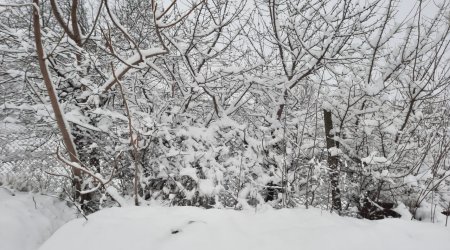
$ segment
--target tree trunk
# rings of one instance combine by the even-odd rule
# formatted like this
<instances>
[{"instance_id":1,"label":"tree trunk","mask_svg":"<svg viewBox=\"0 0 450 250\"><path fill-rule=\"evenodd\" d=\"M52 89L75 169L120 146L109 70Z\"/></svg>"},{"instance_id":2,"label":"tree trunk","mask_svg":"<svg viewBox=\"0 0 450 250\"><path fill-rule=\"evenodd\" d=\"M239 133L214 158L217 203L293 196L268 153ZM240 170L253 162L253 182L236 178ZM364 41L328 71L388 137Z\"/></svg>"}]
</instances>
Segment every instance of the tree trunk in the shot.
<instances>
[{"instance_id":1,"label":"tree trunk","mask_svg":"<svg viewBox=\"0 0 450 250\"><path fill-rule=\"evenodd\" d=\"M39 0L33 0L33 3L37 6L33 9L33 28L34 32L37 55L39 63L40 70L48 93L57 124L62 136L63 140L71 161L77 163L79 163L77 152L76 148L68 128L69 125L66 123L63 114L63 112L60 107L56 91L52 81L50 73L49 73L46 61L46 57L42 42L39 10L37 8L39 5ZM77 198L80 196L82 176L80 169L72 168L72 172L74 176L73 185L75 189L74 197Z\"/></svg>"},{"instance_id":2,"label":"tree trunk","mask_svg":"<svg viewBox=\"0 0 450 250\"><path fill-rule=\"evenodd\" d=\"M338 211L339 214L342 209L341 198L339 186L339 156L330 152L330 148L337 148L338 147L335 140L333 139L334 135L332 133L333 125L332 116L331 112L324 109L323 111L324 115L324 125L325 129L326 141L328 152L328 156L327 160L328 166L330 170L329 172L330 180L331 191L332 201L332 210Z\"/></svg>"}]
</instances>

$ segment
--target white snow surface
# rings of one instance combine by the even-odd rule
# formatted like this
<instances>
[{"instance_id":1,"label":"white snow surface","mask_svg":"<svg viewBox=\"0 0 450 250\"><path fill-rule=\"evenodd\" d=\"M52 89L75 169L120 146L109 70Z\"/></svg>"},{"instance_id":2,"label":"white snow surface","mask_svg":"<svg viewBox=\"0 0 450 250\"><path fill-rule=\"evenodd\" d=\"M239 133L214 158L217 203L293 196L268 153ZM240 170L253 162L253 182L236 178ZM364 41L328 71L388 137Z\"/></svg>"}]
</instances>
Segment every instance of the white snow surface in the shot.
<instances>
[{"instance_id":1,"label":"white snow surface","mask_svg":"<svg viewBox=\"0 0 450 250\"><path fill-rule=\"evenodd\" d=\"M56 198L37 194L30 193L12 192L0 187L0 250L36 250L46 240L60 227L68 221L75 218L76 214L75 210L65 205L65 203Z\"/></svg>"},{"instance_id":2,"label":"white snow surface","mask_svg":"<svg viewBox=\"0 0 450 250\"><path fill-rule=\"evenodd\" d=\"M88 216L88 221L81 219L73 220L61 228L47 241L42 246L40 250L150 250L169 250L190 249L201 250L222 249L231 250L300 249L305 250L312 249L335 250L333 249L360 250L419 249L448 250L450 246L450 229L439 225L408 220L410 217L403 219L388 219L377 221L372 221L343 217L316 209L290 209L257 211L252 210L242 211L212 209L208 210L191 207L127 207L106 209Z\"/></svg>"}]
</instances>

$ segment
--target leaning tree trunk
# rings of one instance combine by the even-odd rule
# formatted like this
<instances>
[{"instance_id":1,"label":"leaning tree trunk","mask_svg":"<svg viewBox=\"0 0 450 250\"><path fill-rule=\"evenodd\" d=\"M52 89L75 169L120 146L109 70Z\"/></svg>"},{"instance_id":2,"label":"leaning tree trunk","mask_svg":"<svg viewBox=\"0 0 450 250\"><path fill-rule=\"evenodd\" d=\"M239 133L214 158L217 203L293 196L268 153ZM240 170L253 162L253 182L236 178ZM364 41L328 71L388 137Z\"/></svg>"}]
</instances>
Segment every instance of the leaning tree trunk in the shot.
<instances>
[{"instance_id":1,"label":"leaning tree trunk","mask_svg":"<svg viewBox=\"0 0 450 250\"><path fill-rule=\"evenodd\" d=\"M71 161L77 163L79 163L77 152L76 148L70 133L69 126L65 121L58 99L56 91L52 81L50 73L47 65L45 52L43 46L41 34L40 16L38 7L39 5L39 0L33 0L33 3L36 5L33 9L33 26L37 55L40 69L46 88L48 94L58 127L62 136L63 140ZM72 166L71 170L74 176L73 182L72 184L75 190L74 197L77 198L80 196L82 176L80 169L74 168Z\"/></svg>"},{"instance_id":2,"label":"leaning tree trunk","mask_svg":"<svg viewBox=\"0 0 450 250\"><path fill-rule=\"evenodd\" d=\"M340 212L342 208L341 200L341 196L339 186L339 164L340 164L338 155L329 149L336 148L336 150L338 146L336 142L333 138L334 135L332 133L333 126L332 115L330 111L323 109L324 117L324 123L328 156L327 160L330 171L329 171L331 191L332 203L332 210Z\"/></svg>"}]
</instances>

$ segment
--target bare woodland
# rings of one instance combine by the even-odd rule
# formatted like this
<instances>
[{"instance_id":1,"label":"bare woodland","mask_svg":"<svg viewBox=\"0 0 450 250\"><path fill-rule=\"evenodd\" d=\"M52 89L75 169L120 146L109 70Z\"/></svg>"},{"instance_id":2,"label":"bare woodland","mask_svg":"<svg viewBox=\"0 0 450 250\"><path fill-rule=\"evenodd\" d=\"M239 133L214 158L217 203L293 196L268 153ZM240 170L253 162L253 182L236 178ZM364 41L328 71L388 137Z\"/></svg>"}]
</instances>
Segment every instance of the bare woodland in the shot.
<instances>
[{"instance_id":1,"label":"bare woodland","mask_svg":"<svg viewBox=\"0 0 450 250\"><path fill-rule=\"evenodd\" d=\"M444 0L432 18L423 14L423 6L432 2L424 0L418 1L407 18L398 18L398 2L394 0L357 1L301 0L168 0L164 1L150 0L50 0L12 1L2 0L0 4L0 131L0 173L2 184L59 193L86 214L111 206L119 206L129 198L137 206L158 202L165 204L239 209L268 205L278 208L304 206L320 207L345 215L376 219L398 215L390 209L401 203L406 205L417 220L450 209L450 87L450 3ZM21 156L8 145L26 138L27 152L51 144L42 151L47 161L34 161L32 165L16 163Z\"/></svg>"}]
</instances>

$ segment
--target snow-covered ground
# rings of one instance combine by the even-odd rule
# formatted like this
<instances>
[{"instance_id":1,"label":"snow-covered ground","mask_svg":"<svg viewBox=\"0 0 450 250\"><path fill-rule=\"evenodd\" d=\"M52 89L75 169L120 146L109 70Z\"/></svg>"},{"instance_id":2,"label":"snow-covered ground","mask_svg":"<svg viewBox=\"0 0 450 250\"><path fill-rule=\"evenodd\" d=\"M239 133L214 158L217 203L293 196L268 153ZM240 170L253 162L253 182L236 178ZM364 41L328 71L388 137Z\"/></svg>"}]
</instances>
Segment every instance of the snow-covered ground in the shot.
<instances>
[{"instance_id":1,"label":"snow-covered ground","mask_svg":"<svg viewBox=\"0 0 450 250\"><path fill-rule=\"evenodd\" d=\"M222 249L227 250L300 249L305 250L312 249L331 250L336 249L357 250L421 249L446 250L450 249L450 229L440 225L403 219L388 219L377 221L371 221L342 217L316 209L291 209L258 211L208 210L190 207L129 207L107 209L88 216L88 221L81 219L71 221L59 229L39 250L150 250L182 250L190 249L201 250Z\"/></svg>"},{"instance_id":2,"label":"snow-covered ground","mask_svg":"<svg viewBox=\"0 0 450 250\"><path fill-rule=\"evenodd\" d=\"M35 250L59 228L65 223L76 217L76 211L70 208L56 198L37 194L16 192L10 191L0 186L0 250Z\"/></svg>"},{"instance_id":3,"label":"snow-covered ground","mask_svg":"<svg viewBox=\"0 0 450 250\"><path fill-rule=\"evenodd\" d=\"M76 211L55 198L31 193L12 192L0 187L0 250L7 250L124 250L168 250L193 249L198 250L225 249L229 250L300 249L304 250L311 249L331 250L335 249L358 250L421 249L445 250L450 249L450 229L441 225L409 220L409 216L405 214L404 219L388 219L377 221L370 221L338 216L318 209L284 209L280 210L266 209L241 211L212 209L208 210L191 207L130 207L105 209L88 217L88 221L82 218L69 221L75 217ZM400 213L407 213L404 209ZM52 235L61 225L62 227Z\"/></svg>"}]
</instances>

